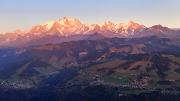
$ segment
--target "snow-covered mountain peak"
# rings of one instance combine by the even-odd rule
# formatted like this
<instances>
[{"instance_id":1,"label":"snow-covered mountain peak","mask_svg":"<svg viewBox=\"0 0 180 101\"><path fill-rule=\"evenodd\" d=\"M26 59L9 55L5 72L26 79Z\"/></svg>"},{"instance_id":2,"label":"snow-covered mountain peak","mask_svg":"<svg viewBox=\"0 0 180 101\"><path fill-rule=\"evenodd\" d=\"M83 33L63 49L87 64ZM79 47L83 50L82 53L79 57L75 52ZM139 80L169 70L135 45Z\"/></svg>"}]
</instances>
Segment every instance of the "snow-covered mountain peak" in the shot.
<instances>
[{"instance_id":1,"label":"snow-covered mountain peak","mask_svg":"<svg viewBox=\"0 0 180 101\"><path fill-rule=\"evenodd\" d=\"M180 31L174 31L171 29L167 27L164 27L160 25L157 25L149 28L145 26L132 21L130 21L127 23L114 23L110 21L105 21L104 23L100 24L87 24L81 23L81 21L75 18L69 17L64 17L62 18L54 21L50 21L46 23L40 24L36 26L33 26L30 30L26 31L17 30L17 31L11 33L7 33L0 36L0 45L8 45L12 43L28 43L32 41L32 40L45 41L50 42L48 41L53 41L55 40L59 42L60 41L59 38L64 38L64 37L68 38L72 36L72 37L76 38L74 37L78 36L78 39L84 39L81 37L86 37L86 35L93 35L97 33L98 34L101 36L108 37L123 37L136 36L140 35L142 36L158 34L177 33L179 33ZM46 38L48 39L43 39Z\"/></svg>"},{"instance_id":2,"label":"snow-covered mountain peak","mask_svg":"<svg viewBox=\"0 0 180 101\"><path fill-rule=\"evenodd\" d=\"M58 20L58 23L62 25L71 26L77 26L83 24L80 22L81 21L75 18L69 17L63 17L63 18Z\"/></svg>"}]
</instances>

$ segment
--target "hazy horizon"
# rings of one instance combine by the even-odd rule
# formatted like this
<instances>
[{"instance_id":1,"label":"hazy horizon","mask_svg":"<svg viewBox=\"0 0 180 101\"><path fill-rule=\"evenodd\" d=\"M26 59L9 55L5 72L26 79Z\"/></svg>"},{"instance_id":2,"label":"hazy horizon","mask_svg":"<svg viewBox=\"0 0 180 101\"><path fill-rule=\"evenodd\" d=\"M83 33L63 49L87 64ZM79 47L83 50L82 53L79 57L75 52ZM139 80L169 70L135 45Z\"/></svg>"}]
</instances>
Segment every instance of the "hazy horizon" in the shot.
<instances>
[{"instance_id":1,"label":"hazy horizon","mask_svg":"<svg viewBox=\"0 0 180 101\"><path fill-rule=\"evenodd\" d=\"M180 1L178 0L158 0L154 1L150 0L75 0L20 0L1 0L0 3L0 10L1 14L0 19L0 32L9 32L13 31L17 29L27 29L31 28L31 26L53 20L56 20L65 16L69 16L80 20L85 23L103 23L104 21L109 20L115 23L134 21L138 23L143 24L149 27L150 26L158 24L172 28L180 28L179 23L180 25L180 13L178 13L180 10L180 5L179 7Z\"/></svg>"}]
</instances>

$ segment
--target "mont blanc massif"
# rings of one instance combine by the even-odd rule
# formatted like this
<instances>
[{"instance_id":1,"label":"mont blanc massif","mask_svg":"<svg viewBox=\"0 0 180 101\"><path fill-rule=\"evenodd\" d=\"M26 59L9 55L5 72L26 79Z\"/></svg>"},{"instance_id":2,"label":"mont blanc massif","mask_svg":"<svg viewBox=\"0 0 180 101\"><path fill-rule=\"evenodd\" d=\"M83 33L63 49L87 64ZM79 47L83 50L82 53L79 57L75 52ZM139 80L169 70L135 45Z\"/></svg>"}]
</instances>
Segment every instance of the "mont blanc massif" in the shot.
<instances>
[{"instance_id":1,"label":"mont blanc massif","mask_svg":"<svg viewBox=\"0 0 180 101\"><path fill-rule=\"evenodd\" d=\"M180 29L173 29L159 25L155 25L150 28L132 21L125 23L112 23L111 21L107 21L102 24L85 24L74 18L69 17L65 17L56 21L52 21L34 26L30 29L25 31L17 30L18 31L0 34L0 97L1 101L180 101Z\"/></svg>"}]
</instances>

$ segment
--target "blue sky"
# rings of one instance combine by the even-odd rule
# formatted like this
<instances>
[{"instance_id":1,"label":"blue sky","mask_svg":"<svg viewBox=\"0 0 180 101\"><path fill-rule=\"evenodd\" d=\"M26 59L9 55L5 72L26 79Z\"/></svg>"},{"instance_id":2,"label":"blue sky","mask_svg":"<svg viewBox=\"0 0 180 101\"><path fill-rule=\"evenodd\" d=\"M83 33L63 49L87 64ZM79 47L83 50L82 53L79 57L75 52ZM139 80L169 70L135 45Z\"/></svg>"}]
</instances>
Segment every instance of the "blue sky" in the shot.
<instances>
[{"instance_id":1,"label":"blue sky","mask_svg":"<svg viewBox=\"0 0 180 101\"><path fill-rule=\"evenodd\" d=\"M56 20L65 16L69 16L77 18L86 23L102 23L106 20L110 20L116 23L125 22L127 22L131 20L150 26L156 24L162 24L162 25L171 27L178 28L180 27L180 0L0 0L0 32L15 31L13 30L20 29L27 29L34 25L53 20Z\"/></svg>"}]
</instances>

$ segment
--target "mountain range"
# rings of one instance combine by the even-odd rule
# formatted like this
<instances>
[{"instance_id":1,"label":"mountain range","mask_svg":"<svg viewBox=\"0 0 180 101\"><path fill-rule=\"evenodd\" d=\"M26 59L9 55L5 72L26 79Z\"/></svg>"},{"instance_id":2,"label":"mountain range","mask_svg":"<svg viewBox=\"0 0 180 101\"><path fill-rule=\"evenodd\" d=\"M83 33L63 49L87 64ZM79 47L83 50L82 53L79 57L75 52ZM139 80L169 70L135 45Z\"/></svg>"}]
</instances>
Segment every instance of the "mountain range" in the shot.
<instances>
[{"instance_id":1,"label":"mountain range","mask_svg":"<svg viewBox=\"0 0 180 101\"><path fill-rule=\"evenodd\" d=\"M171 37L176 37L178 34L178 37L180 32L179 30L175 30L161 25L155 25L151 27L147 27L143 25L131 21L126 24L127 23L121 23L117 24L113 23L110 21L106 21L102 24L84 24L80 21L77 19L69 17L63 17L63 18L56 21L52 21L42 24L34 26L29 30L25 31L17 30L15 32L2 34L0 36L0 47L24 47L28 46L39 45L47 43L59 43L78 40L82 40L91 39L91 40L96 39L110 38L117 37L121 38L136 37L153 36L151 35L162 36L166 36L170 34Z\"/></svg>"},{"instance_id":2,"label":"mountain range","mask_svg":"<svg viewBox=\"0 0 180 101\"><path fill-rule=\"evenodd\" d=\"M65 17L64 18L35 26L27 31L18 30L11 33L0 34L0 100L5 101L122 101L180 101L180 34L180 30L168 28L161 25L156 25L149 27L131 21L126 24L121 23L117 24L107 21L103 24L84 24L75 18Z\"/></svg>"}]
</instances>

